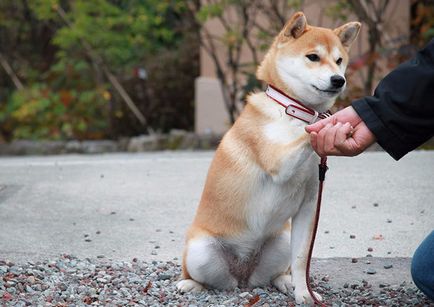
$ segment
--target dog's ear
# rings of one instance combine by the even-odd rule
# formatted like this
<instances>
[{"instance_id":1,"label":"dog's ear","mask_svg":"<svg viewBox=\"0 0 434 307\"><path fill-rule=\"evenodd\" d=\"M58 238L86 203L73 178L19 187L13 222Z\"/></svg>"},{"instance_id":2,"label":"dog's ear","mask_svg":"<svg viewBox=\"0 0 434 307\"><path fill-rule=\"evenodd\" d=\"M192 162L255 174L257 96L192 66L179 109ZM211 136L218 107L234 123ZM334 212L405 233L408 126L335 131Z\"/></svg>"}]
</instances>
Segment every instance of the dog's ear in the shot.
<instances>
[{"instance_id":1,"label":"dog's ear","mask_svg":"<svg viewBox=\"0 0 434 307\"><path fill-rule=\"evenodd\" d=\"M359 22L350 22L348 23L343 25L333 30L334 32L339 38L343 46L349 49L351 45L358 35L359 32L361 27L361 23Z\"/></svg>"},{"instance_id":2,"label":"dog's ear","mask_svg":"<svg viewBox=\"0 0 434 307\"><path fill-rule=\"evenodd\" d=\"M303 12L296 12L290 19L286 24L283 30L283 33L285 37L289 37L296 38L300 37L305 31L306 30L307 22L306 18Z\"/></svg>"}]
</instances>

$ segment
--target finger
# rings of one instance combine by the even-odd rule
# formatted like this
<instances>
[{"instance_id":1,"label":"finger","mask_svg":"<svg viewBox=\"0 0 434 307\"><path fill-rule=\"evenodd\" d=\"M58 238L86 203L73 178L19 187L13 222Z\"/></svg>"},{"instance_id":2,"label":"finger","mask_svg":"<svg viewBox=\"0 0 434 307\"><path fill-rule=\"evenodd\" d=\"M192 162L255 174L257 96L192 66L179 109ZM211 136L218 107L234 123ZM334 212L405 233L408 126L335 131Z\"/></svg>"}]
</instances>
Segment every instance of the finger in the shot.
<instances>
[{"instance_id":1,"label":"finger","mask_svg":"<svg viewBox=\"0 0 434 307\"><path fill-rule=\"evenodd\" d=\"M340 129L337 130L335 138L335 144L334 142L335 147L339 149L339 145L340 147L351 135L353 128L350 123L346 122Z\"/></svg>"},{"instance_id":2,"label":"finger","mask_svg":"<svg viewBox=\"0 0 434 307\"><path fill-rule=\"evenodd\" d=\"M324 156L326 155L324 149L325 137L328 131L332 126L331 122L330 124L329 122L327 125L318 132L317 139L317 152L320 156Z\"/></svg>"},{"instance_id":3,"label":"finger","mask_svg":"<svg viewBox=\"0 0 434 307\"><path fill-rule=\"evenodd\" d=\"M342 127L342 123L337 123L337 124L329 128L324 138L324 151L327 155L334 154L338 153L338 151L335 147L335 138L338 130Z\"/></svg>"},{"instance_id":4,"label":"finger","mask_svg":"<svg viewBox=\"0 0 434 307\"><path fill-rule=\"evenodd\" d=\"M310 135L310 140L312 148L317 152L318 148L317 147L317 134L316 132L312 132Z\"/></svg>"},{"instance_id":5,"label":"finger","mask_svg":"<svg viewBox=\"0 0 434 307\"><path fill-rule=\"evenodd\" d=\"M310 133L313 132L318 132L324 128L327 124L332 123L337 120L334 116L333 116L326 118L319 121L313 124L309 125L308 124L305 128L306 132Z\"/></svg>"},{"instance_id":6,"label":"finger","mask_svg":"<svg viewBox=\"0 0 434 307\"><path fill-rule=\"evenodd\" d=\"M353 129L351 129L345 140L341 142L336 144L336 148L337 148L341 151L343 155L349 156L353 156L357 155L362 152L361 151L359 145L361 137L363 140L363 136L360 135L357 128Z\"/></svg>"}]
</instances>

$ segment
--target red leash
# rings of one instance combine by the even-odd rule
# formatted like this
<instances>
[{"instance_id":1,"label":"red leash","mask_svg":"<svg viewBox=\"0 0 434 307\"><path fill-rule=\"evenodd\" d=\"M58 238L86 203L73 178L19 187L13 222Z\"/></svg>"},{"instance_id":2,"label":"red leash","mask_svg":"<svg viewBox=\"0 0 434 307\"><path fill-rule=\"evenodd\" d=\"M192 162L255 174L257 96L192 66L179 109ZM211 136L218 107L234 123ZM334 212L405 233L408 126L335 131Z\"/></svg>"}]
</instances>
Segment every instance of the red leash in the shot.
<instances>
[{"instance_id":1,"label":"red leash","mask_svg":"<svg viewBox=\"0 0 434 307\"><path fill-rule=\"evenodd\" d=\"M296 118L309 124L316 122L317 120L326 118L332 115L329 111L323 113L319 113L313 109L306 106L299 101L289 96L284 92L269 84L266 91L267 96L278 103L286 109L285 113L290 116ZM317 204L316 213L314 221L314 225L311 242L308 255L306 271L306 282L309 293L313 299L315 304L321 306L325 306L325 304L320 302L314 295L310 283L309 275L311 258L312 254L318 226L323 187L323 183L325 179L325 175L328 168L327 165L327 157L321 157L321 161L319 165L319 184Z\"/></svg>"},{"instance_id":2,"label":"red leash","mask_svg":"<svg viewBox=\"0 0 434 307\"><path fill-rule=\"evenodd\" d=\"M321 157L321 161L319 165L319 185L316 212L314 220L314 225L313 229L311 242L310 244L307 262L306 273L306 282L309 293L313 299L315 304L319 306L327 306L318 300L314 294L310 282L310 268L311 258L313 250L315 240L318 226L320 214L320 210L322 197L323 185L325 179L325 175L328 169L327 164L327 157Z\"/></svg>"}]
</instances>

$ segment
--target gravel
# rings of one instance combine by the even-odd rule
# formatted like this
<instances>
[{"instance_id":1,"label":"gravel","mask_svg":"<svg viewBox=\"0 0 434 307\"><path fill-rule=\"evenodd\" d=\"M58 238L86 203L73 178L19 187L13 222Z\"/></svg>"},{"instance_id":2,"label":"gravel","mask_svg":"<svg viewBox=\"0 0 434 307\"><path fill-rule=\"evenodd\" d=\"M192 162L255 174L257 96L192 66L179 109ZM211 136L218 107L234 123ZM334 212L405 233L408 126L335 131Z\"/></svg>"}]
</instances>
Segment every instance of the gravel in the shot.
<instances>
[{"instance_id":1,"label":"gravel","mask_svg":"<svg viewBox=\"0 0 434 307\"><path fill-rule=\"evenodd\" d=\"M28 262L20 265L0 260L0 306L82 306L89 305L122 306L132 305L153 306L265 306L294 306L292 294L284 294L271 287L248 289L236 289L232 291L222 291L210 290L196 294L183 294L178 292L175 285L180 275L180 266L173 262L154 261L150 263L133 258L131 262L109 260L104 258L98 259L81 259L68 255L62 255L58 259L40 262ZM314 276L313 281L313 288L322 295L328 306L434 306L427 298L412 285L404 283L397 285L381 284L376 288L364 280L345 283L342 288L333 289L328 282L329 276Z\"/></svg>"}]
</instances>

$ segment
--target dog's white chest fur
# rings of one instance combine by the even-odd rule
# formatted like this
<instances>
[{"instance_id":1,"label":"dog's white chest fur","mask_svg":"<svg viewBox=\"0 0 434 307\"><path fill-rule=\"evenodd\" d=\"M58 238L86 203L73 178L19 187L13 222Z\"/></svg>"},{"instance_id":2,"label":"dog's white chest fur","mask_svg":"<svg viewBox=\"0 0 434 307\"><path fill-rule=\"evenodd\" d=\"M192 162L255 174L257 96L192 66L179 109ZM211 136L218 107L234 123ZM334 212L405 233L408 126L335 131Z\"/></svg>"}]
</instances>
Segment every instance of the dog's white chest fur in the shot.
<instances>
[{"instance_id":1,"label":"dog's white chest fur","mask_svg":"<svg viewBox=\"0 0 434 307\"><path fill-rule=\"evenodd\" d=\"M263 170L259 170L258 175L251 190L251 196L247 203L247 230L236 242L239 256L246 256L253 251L258 249L263 242L270 236L281 230L283 225L292 217L296 215L306 197L306 193L311 193L313 184L312 170L317 162L317 158L307 143L302 145L289 156L286 161L282 161L282 166L275 178L272 177ZM305 133L304 128L305 124L297 120L290 119L283 113L270 123L263 127L263 133L271 144L287 144L293 142L299 138Z\"/></svg>"}]
</instances>

